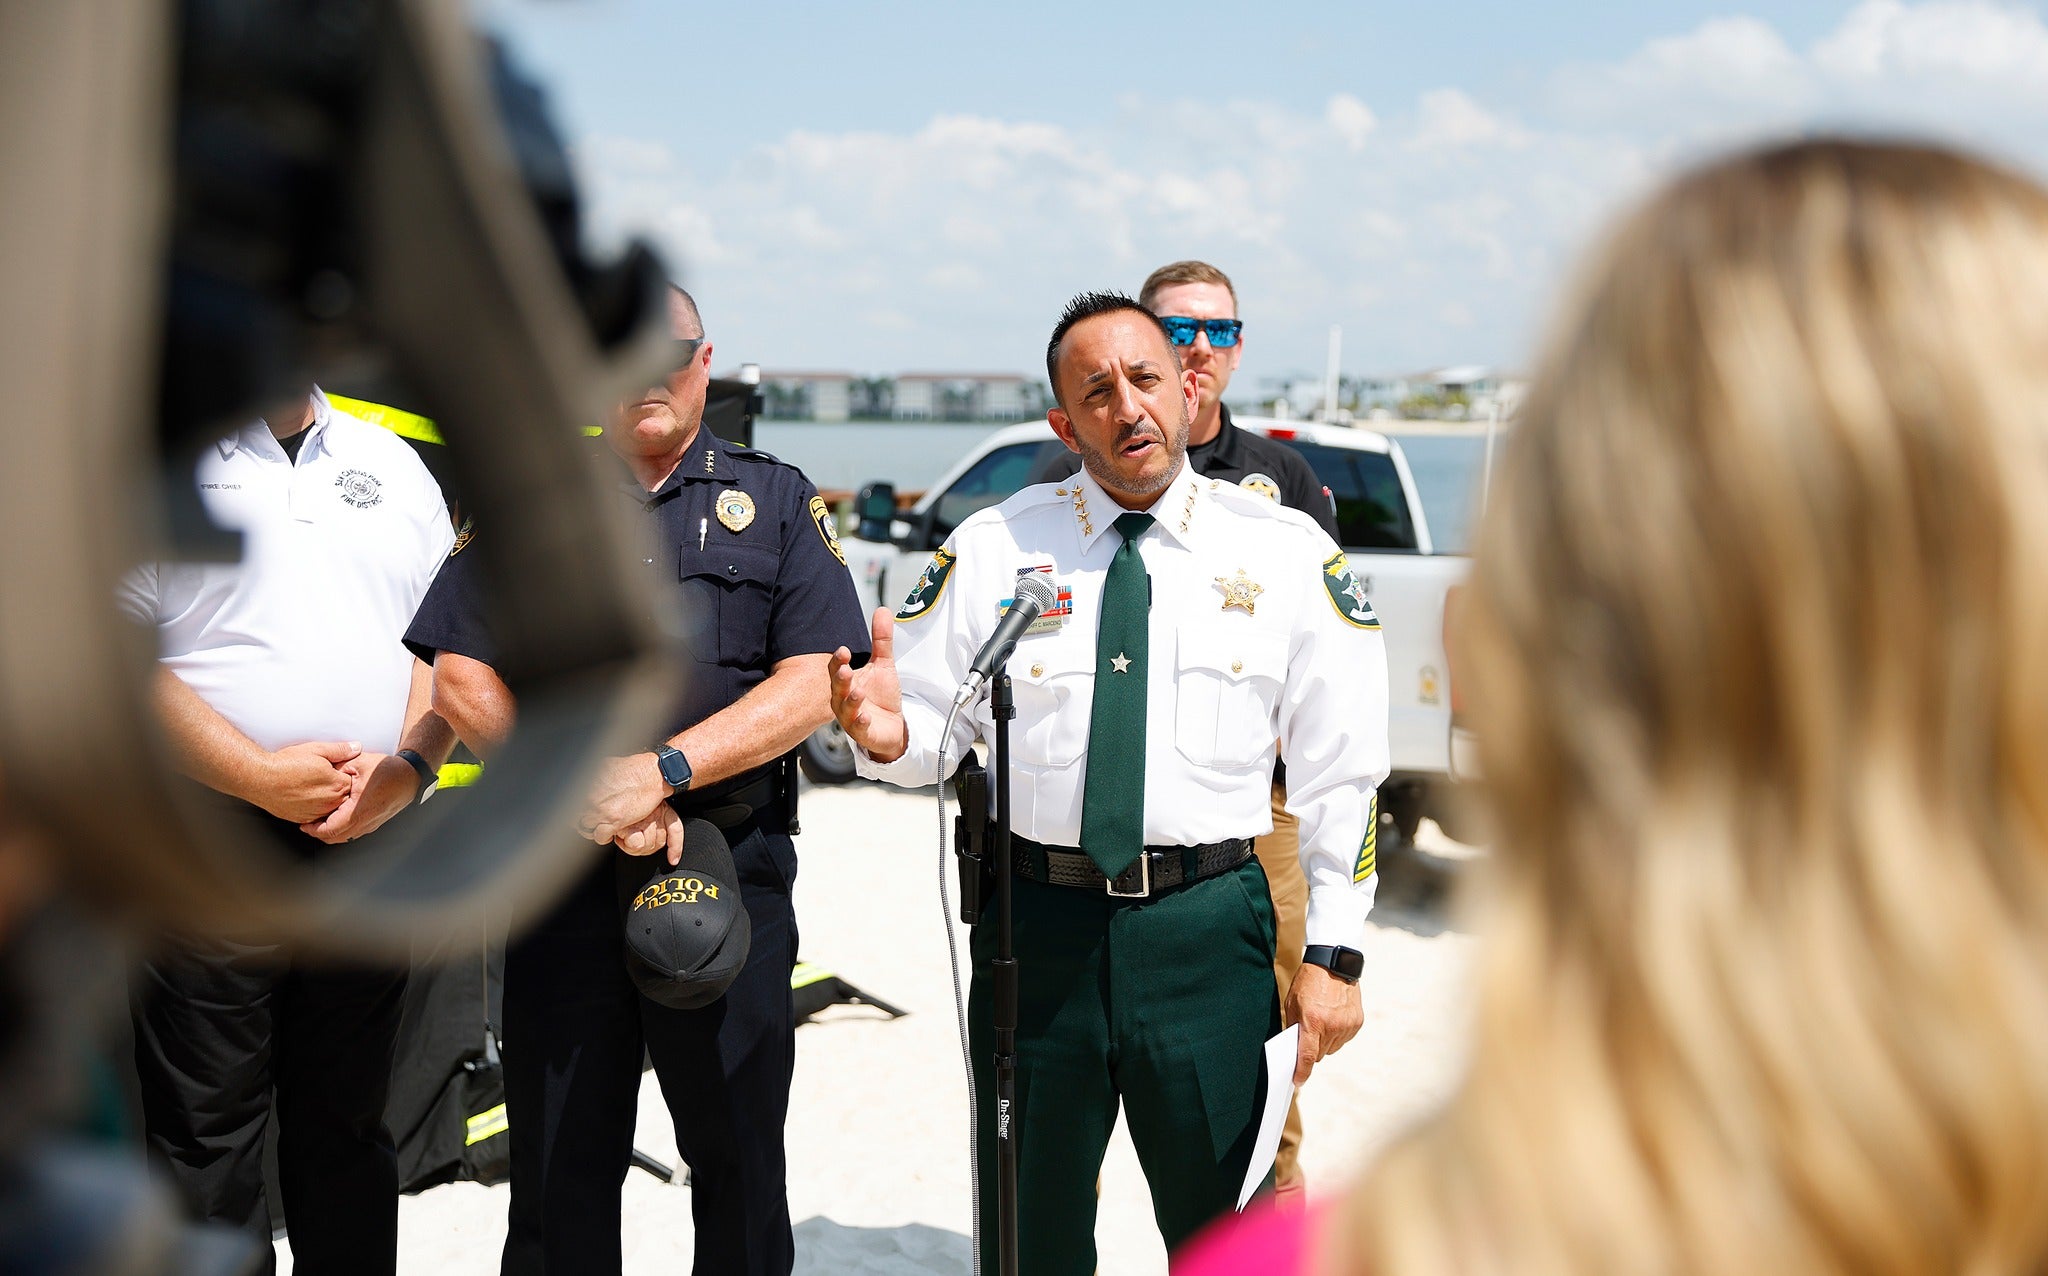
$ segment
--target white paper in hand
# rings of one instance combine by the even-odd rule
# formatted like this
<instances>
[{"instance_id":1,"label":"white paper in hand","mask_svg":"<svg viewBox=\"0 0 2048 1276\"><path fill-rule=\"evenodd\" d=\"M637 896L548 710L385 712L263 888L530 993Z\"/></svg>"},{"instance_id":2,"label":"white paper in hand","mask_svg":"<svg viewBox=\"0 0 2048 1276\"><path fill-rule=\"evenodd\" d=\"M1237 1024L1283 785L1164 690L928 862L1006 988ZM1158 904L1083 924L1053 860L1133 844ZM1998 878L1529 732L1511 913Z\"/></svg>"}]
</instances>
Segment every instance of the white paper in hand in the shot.
<instances>
[{"instance_id":1,"label":"white paper in hand","mask_svg":"<svg viewBox=\"0 0 2048 1276\"><path fill-rule=\"evenodd\" d=\"M1267 1089L1266 1100L1246 1177L1238 1198L1236 1207L1240 1212L1263 1181L1274 1163L1290 1103L1294 1094L1293 1078L1298 1052L1299 1024L1285 1029L1265 1044L1263 1051Z\"/></svg>"}]
</instances>

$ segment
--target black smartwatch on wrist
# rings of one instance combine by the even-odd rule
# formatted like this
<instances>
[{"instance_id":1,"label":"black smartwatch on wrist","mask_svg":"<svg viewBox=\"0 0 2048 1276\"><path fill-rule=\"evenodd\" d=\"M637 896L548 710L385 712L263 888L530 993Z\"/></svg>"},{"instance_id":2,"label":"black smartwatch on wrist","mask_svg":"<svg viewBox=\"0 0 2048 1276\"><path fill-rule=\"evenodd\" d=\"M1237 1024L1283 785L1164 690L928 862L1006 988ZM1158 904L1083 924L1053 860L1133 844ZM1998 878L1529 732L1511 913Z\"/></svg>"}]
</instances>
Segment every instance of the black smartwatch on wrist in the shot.
<instances>
[{"instance_id":1,"label":"black smartwatch on wrist","mask_svg":"<svg viewBox=\"0 0 2048 1276\"><path fill-rule=\"evenodd\" d=\"M665 743L658 746L654 751L662 779L677 793L685 792L690 784L693 772L689 763L681 751Z\"/></svg>"},{"instance_id":2,"label":"black smartwatch on wrist","mask_svg":"<svg viewBox=\"0 0 2048 1276\"><path fill-rule=\"evenodd\" d=\"M415 770L419 778L420 786L416 802L422 802L438 788L438 771L418 752L408 748L401 748L393 755L404 761Z\"/></svg>"},{"instance_id":3,"label":"black smartwatch on wrist","mask_svg":"<svg viewBox=\"0 0 2048 1276\"><path fill-rule=\"evenodd\" d=\"M1347 947L1327 945L1308 945L1304 951L1303 964L1322 967L1347 984L1357 984L1363 972L1363 953Z\"/></svg>"}]
</instances>

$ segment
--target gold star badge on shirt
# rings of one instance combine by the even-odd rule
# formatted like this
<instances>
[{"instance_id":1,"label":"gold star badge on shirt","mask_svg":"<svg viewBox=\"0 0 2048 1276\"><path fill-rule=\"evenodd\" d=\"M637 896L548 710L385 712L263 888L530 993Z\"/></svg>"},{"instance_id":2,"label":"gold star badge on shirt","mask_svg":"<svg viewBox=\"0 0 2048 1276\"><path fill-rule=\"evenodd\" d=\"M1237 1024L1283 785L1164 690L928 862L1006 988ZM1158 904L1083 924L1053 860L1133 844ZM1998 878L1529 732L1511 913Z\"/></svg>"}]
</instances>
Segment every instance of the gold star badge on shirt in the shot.
<instances>
[{"instance_id":1,"label":"gold star badge on shirt","mask_svg":"<svg viewBox=\"0 0 2048 1276\"><path fill-rule=\"evenodd\" d=\"M1249 614L1255 614L1255 599L1264 592L1264 588L1248 578L1244 570L1240 567L1234 577L1226 578L1221 576L1214 578L1224 594L1222 610L1241 608Z\"/></svg>"}]
</instances>

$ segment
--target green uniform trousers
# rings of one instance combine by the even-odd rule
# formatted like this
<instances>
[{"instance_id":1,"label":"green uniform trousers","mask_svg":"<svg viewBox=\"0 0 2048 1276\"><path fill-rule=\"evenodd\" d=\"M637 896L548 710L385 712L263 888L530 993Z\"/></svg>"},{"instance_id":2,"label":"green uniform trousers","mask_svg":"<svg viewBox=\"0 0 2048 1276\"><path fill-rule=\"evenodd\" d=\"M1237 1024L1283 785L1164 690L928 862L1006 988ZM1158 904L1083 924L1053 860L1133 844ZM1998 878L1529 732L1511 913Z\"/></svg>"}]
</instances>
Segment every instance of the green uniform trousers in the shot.
<instances>
[{"instance_id":1,"label":"green uniform trousers","mask_svg":"<svg viewBox=\"0 0 2048 1276\"><path fill-rule=\"evenodd\" d=\"M1264 872L1255 859L1231 871L1138 901L1017 878L1012 912L1020 990L1017 1085L1020 1267L1025 1276L1086 1276L1096 1270L1097 1177L1121 1100L1135 1149L1150 1187L1157 1224L1170 1251L1233 1205L1247 1169L1264 1094L1260 1046L1281 1026L1274 976L1275 919ZM983 1272L998 1270L992 1007L986 972L996 939L993 918L974 929L970 1029L978 1101Z\"/></svg>"}]
</instances>

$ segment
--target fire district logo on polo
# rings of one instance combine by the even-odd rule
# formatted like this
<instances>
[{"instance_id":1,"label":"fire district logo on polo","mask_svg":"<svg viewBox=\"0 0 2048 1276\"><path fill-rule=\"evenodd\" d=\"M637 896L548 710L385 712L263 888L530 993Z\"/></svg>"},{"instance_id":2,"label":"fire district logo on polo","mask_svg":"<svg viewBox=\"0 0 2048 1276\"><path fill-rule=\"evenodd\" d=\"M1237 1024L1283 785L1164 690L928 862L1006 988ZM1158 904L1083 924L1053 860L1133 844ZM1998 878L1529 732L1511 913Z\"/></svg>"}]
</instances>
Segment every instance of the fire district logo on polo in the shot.
<instances>
[{"instance_id":1,"label":"fire district logo on polo","mask_svg":"<svg viewBox=\"0 0 2048 1276\"><path fill-rule=\"evenodd\" d=\"M342 472L336 479L336 486L345 502L356 508L368 508L379 504L383 499L380 480L374 476L359 470L351 469Z\"/></svg>"}]
</instances>

